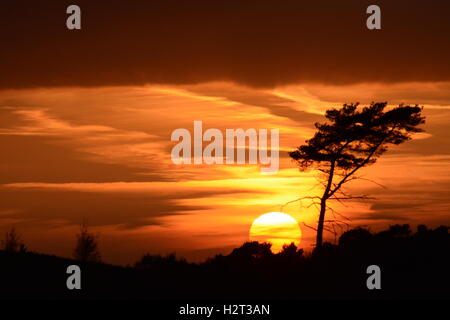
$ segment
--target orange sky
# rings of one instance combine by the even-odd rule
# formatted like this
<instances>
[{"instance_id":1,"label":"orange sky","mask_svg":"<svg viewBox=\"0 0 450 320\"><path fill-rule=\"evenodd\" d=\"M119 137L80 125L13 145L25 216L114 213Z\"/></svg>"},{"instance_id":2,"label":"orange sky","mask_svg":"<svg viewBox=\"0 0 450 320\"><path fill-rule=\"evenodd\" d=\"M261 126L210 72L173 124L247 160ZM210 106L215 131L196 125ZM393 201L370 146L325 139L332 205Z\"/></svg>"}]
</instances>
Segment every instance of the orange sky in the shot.
<instances>
[{"instance_id":1,"label":"orange sky","mask_svg":"<svg viewBox=\"0 0 450 320\"><path fill-rule=\"evenodd\" d=\"M450 183L449 170L450 160L447 123L450 119L449 83L362 84L345 86L307 85L282 86L269 89L257 89L226 82L212 82L197 85L171 86L152 85L128 87L63 88L4 90L0 92L0 139L3 147L0 168L0 232L15 224L31 250L66 256L71 256L78 224L86 217L94 232L100 234L100 247L105 261L124 264L135 262L144 252L161 253L175 251L193 260L198 260L219 252L225 252L247 240L252 221L263 213L282 210L298 220L302 228L302 246L308 250L313 244L314 232L301 224L305 223L314 225L317 211L306 202L290 204L282 208L283 204L302 196L316 195L320 192L314 172L301 173L287 156L287 151L295 148L314 133L313 122L322 120L324 109L346 102L357 101L388 100L392 102L424 103L427 119L426 132L387 153L373 166L364 170L364 177L383 184L385 188L366 181L355 183L349 190L355 193L369 193L377 198L363 203L347 203L347 207L334 205L336 210L352 219L352 225L366 225L375 230L394 223L450 224L448 188ZM278 128L280 132L280 171L272 176L261 175L258 167L253 165L174 165L170 160L170 152L175 143L170 141L171 132L177 128L192 129L194 120L202 120L204 128L256 128Z\"/></svg>"},{"instance_id":2,"label":"orange sky","mask_svg":"<svg viewBox=\"0 0 450 320\"><path fill-rule=\"evenodd\" d=\"M251 223L263 213L282 210L298 220L302 228L302 247L308 250L313 246L314 232L303 223L315 225L317 211L306 202L284 204L297 198L320 194L315 172L300 173L287 154L313 135L315 121L322 121L325 109L353 102L387 101L392 105L407 103L425 105L426 132L416 135L412 141L392 149L373 166L364 170L365 178L377 181L385 187L364 180L350 186L350 192L372 194L376 200L332 206L352 220L352 226L366 225L375 230L396 223L450 224L449 170L450 160L450 43L447 38L450 33L450 1L377 0L382 12L382 30L369 31L366 26L366 8L373 3L368 0L331 1L265 0L192 1L162 0L105 1L77 0L82 12L82 28L73 32L65 28L66 8L72 1L14 1L0 1L0 146L0 234L15 225L31 250L70 257L78 226L85 217L92 230L100 235L100 248L105 262L125 264L134 262L145 253L176 252L192 260L201 260L216 253L227 252L246 241ZM171 132L179 127L192 130L194 120L202 120L204 129L280 129L280 169L276 175L261 175L257 165L176 165L171 162Z\"/></svg>"}]
</instances>

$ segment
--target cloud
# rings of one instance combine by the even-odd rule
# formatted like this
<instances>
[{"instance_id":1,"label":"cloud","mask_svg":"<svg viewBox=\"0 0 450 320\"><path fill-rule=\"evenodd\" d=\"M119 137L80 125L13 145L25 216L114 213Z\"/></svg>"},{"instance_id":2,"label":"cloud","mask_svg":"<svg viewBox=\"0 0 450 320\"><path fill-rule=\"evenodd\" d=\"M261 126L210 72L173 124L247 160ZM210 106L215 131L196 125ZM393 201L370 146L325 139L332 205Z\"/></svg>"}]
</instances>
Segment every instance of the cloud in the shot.
<instances>
[{"instance_id":1,"label":"cloud","mask_svg":"<svg viewBox=\"0 0 450 320\"><path fill-rule=\"evenodd\" d=\"M409 104L432 105L434 107L449 108L450 104L450 82L414 82L398 83L388 85L381 83L365 83L342 86L338 86L318 84L311 84L304 86L307 91L322 101L333 102L359 102L363 104L367 104L373 101L387 101L391 104Z\"/></svg>"},{"instance_id":2,"label":"cloud","mask_svg":"<svg viewBox=\"0 0 450 320\"><path fill-rule=\"evenodd\" d=\"M363 220L366 221L368 220L372 222L385 221L389 221L393 223L398 223L398 221L402 221L402 222L406 223L411 220L411 218L400 214L396 215L392 214L388 214L384 212L375 212L371 213L363 214L359 215L355 215L355 217L352 221L359 221Z\"/></svg>"},{"instance_id":3,"label":"cloud","mask_svg":"<svg viewBox=\"0 0 450 320\"><path fill-rule=\"evenodd\" d=\"M321 117L310 111L304 102L285 98L277 93L237 86L229 83L212 83L198 86L150 87L78 88L74 89L64 88L4 91L0 97L0 112L10 119L0 130L0 139L10 146L15 146L8 155L8 163L15 163L15 156L21 165L13 166L17 169L5 175L5 182L14 182L13 175L30 176L30 181L53 182L67 182L74 178L74 182L102 181L103 176L106 181L133 181L192 179L209 179L224 173L217 167L211 167L206 171L199 167L176 166L171 163L170 153L174 143L170 142L170 133L177 128L186 128L193 131L193 121L202 119L206 128L217 128L223 131L230 128L276 128L281 130L282 157L287 157L287 151L298 142L298 136L311 129L313 122ZM22 151L28 148L37 154L34 162L27 165L21 159ZM109 169L109 177L100 173ZM59 164L49 167L46 162ZM297 142L292 144L287 141L293 139ZM99 173L94 173L94 168L99 168ZM92 171L87 167L92 163ZM15 181L25 181L21 178Z\"/></svg>"},{"instance_id":4,"label":"cloud","mask_svg":"<svg viewBox=\"0 0 450 320\"><path fill-rule=\"evenodd\" d=\"M189 84L212 81L230 81L256 87L271 87L301 82L314 82L336 84L367 82L450 81L450 44L448 40L450 3L443 0L426 2L417 0L377 1L382 10L382 30L370 31L365 27L366 9L373 2L366 0L305 2L266 0L261 1L239 0L221 1L195 0L187 3L173 0L96 1L80 0L76 3L82 8L82 30L70 31L65 28L66 9L70 1L47 1L3 0L0 5L0 18L3 26L0 30L0 37L5 45L0 54L0 88L71 86L136 85L148 83Z\"/></svg>"},{"instance_id":5,"label":"cloud","mask_svg":"<svg viewBox=\"0 0 450 320\"><path fill-rule=\"evenodd\" d=\"M8 150L0 160L1 170L0 182L42 181L41 182L129 181L168 180L153 159L157 156L159 148L154 141L156 136L140 131L119 129L109 126L94 124L86 124L80 125L59 119L51 114L58 108L58 104L50 109L23 107L0 107L0 112L11 120L0 129L0 140L4 148ZM140 153L139 157L135 156Z\"/></svg>"},{"instance_id":6,"label":"cloud","mask_svg":"<svg viewBox=\"0 0 450 320\"><path fill-rule=\"evenodd\" d=\"M368 203L368 212L362 213L355 212L352 218L356 223L362 221L373 223L384 221L407 221L411 223L440 224L449 224L450 200L449 194L450 184L450 178L447 173L449 168L448 156L431 156L427 157L405 156L391 156L367 170L363 177L373 179L384 186L383 188L366 181L347 186L352 194L367 194L375 198Z\"/></svg>"},{"instance_id":7,"label":"cloud","mask_svg":"<svg viewBox=\"0 0 450 320\"><path fill-rule=\"evenodd\" d=\"M30 220L41 223L47 221L64 221L68 224L78 224L85 216L93 226L119 225L124 228L135 228L150 225L159 225L164 223L159 218L175 215L180 215L195 211L206 210L215 206L207 201L202 205L192 204L186 204L184 200L201 199L206 199L217 196L242 194L246 193L253 194L262 192L243 188L235 188L210 186L206 183L194 186L171 182L159 182L129 183L121 182L117 183L21 183L2 185L0 197L3 213L0 218L5 219L15 218L24 221Z\"/></svg>"},{"instance_id":8,"label":"cloud","mask_svg":"<svg viewBox=\"0 0 450 320\"><path fill-rule=\"evenodd\" d=\"M187 89L198 94L211 97L220 97L239 104L249 106L255 106L265 108L273 115L291 120L300 123L309 125L323 118L310 110L311 106L304 102L287 98L266 90L261 90L229 84L211 83L209 84L205 84L193 86L188 86Z\"/></svg>"},{"instance_id":9,"label":"cloud","mask_svg":"<svg viewBox=\"0 0 450 320\"><path fill-rule=\"evenodd\" d=\"M0 144L8 151L3 153L0 159L0 183L27 182L33 181L58 183L69 182L96 182L101 181L105 182L122 181L147 181L150 179L154 181L163 181L169 179L155 168L152 171L148 169L144 176L143 170L139 168L135 168L122 164L107 163L99 161L93 161L91 157L64 144L61 138L44 138L39 136L5 135L0 135Z\"/></svg>"}]
</instances>

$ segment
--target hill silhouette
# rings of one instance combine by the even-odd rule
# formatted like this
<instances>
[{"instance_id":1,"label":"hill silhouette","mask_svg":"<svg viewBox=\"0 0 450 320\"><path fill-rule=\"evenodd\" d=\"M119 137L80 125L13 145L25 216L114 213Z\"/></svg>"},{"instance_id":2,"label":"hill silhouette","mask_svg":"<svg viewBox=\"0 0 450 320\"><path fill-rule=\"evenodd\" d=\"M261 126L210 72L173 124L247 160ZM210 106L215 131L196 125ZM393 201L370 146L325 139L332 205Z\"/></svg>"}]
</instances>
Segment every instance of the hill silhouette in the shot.
<instances>
[{"instance_id":1,"label":"hill silhouette","mask_svg":"<svg viewBox=\"0 0 450 320\"><path fill-rule=\"evenodd\" d=\"M190 263L174 254L163 256L146 254L132 266L126 267L115 266L97 262L82 263L69 259L29 252L10 252L0 251L0 298L55 298L70 299L103 298L186 299L239 299L243 298L286 299L380 299L403 298L450 298L450 240L449 227L427 228L421 224L414 233L408 225L395 225L384 231L375 233L362 228L356 228L343 233L336 245L326 243L319 249L307 255L293 244L286 246L279 254L272 254L269 243L247 242L227 255L218 255L202 263ZM66 286L66 268L73 264L80 265L82 272L82 290L68 290ZM366 270L369 265L378 265L381 269L381 290L368 290L366 286L367 275Z\"/></svg>"}]
</instances>

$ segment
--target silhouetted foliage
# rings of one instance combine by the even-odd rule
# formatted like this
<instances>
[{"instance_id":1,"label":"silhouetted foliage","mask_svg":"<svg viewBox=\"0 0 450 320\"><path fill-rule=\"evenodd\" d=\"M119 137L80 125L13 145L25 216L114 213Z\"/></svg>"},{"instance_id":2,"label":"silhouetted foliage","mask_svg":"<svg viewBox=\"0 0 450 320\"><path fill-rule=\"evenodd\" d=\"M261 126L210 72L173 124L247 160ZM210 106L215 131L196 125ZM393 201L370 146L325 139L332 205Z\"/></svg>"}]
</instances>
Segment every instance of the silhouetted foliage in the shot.
<instances>
[{"instance_id":1,"label":"silhouetted foliage","mask_svg":"<svg viewBox=\"0 0 450 320\"><path fill-rule=\"evenodd\" d=\"M372 238L372 235L369 230L359 227L345 232L340 236L339 241L339 246L343 247L347 247L357 245L363 244L364 245L368 243Z\"/></svg>"},{"instance_id":2,"label":"silhouetted foliage","mask_svg":"<svg viewBox=\"0 0 450 320\"><path fill-rule=\"evenodd\" d=\"M9 297L124 298L177 299L226 299L261 298L289 299L344 298L358 299L379 298L450 298L450 236L448 227L427 228L421 224L414 233L408 225L393 225L386 230L374 233L362 228L351 229L341 235L337 245L325 242L321 247L316 247L312 255L303 255L303 250L297 248L294 244L286 245L280 253L272 254L269 243L247 242L227 255L218 255L201 263L190 263L171 254L165 256L145 254L133 267L119 267L98 263L87 263L83 264L84 289L78 292L65 289L66 274L61 271L74 262L67 259L32 253L19 253L0 251L0 282L2 286L1 294ZM368 290L366 286L367 266L377 264L382 272L382 290Z\"/></svg>"},{"instance_id":3,"label":"silhouetted foliage","mask_svg":"<svg viewBox=\"0 0 450 320\"><path fill-rule=\"evenodd\" d=\"M390 226L388 230L380 232L375 236L382 238L387 238L391 240L395 238L406 238L410 236L412 231L411 230L409 225L407 224L400 225L396 224L397 225Z\"/></svg>"},{"instance_id":4,"label":"silhouetted foliage","mask_svg":"<svg viewBox=\"0 0 450 320\"><path fill-rule=\"evenodd\" d=\"M263 242L265 243L260 243L256 241L251 241L253 242L246 242L240 247L233 250L231 254L232 257L246 258L247 259L252 258L256 258L256 259L268 257L272 255L271 248L271 243Z\"/></svg>"},{"instance_id":5,"label":"silhouetted foliage","mask_svg":"<svg viewBox=\"0 0 450 320\"><path fill-rule=\"evenodd\" d=\"M5 237L2 241L2 246L4 251L9 252L24 252L28 251L26 246L21 239L21 237L17 232L15 228L11 228L10 230L5 233Z\"/></svg>"},{"instance_id":6,"label":"silhouetted foliage","mask_svg":"<svg viewBox=\"0 0 450 320\"><path fill-rule=\"evenodd\" d=\"M289 244L284 244L281 251L277 254L280 256L282 256L292 258L301 257L303 254L303 249L298 249L296 245L293 243Z\"/></svg>"},{"instance_id":7,"label":"silhouetted foliage","mask_svg":"<svg viewBox=\"0 0 450 320\"><path fill-rule=\"evenodd\" d=\"M87 224L83 222L80 227L80 231L77 235L77 242L74 251L73 255L76 260L83 262L101 262L101 256L98 248L98 244L97 237L93 234L89 232Z\"/></svg>"},{"instance_id":8,"label":"silhouetted foliage","mask_svg":"<svg viewBox=\"0 0 450 320\"><path fill-rule=\"evenodd\" d=\"M344 184L356 179L355 173L360 169L376 162L377 158L387 151L389 145L397 145L409 140L412 134L423 131L418 126L424 123L424 118L421 114L422 108L415 106L407 106L401 105L385 112L387 102L381 102L359 109L357 104L344 104L342 108L327 110L325 116L328 122L315 124L317 131L313 137L294 151L289 153L290 157L295 160L302 170L314 168L322 172L324 191L321 197L310 197L314 202L317 198L320 210L317 228L316 247L322 246L325 217L327 206L327 200L341 200L364 198L364 196L352 196L343 192L341 188ZM338 224L342 223L337 219L328 221Z\"/></svg>"}]
</instances>

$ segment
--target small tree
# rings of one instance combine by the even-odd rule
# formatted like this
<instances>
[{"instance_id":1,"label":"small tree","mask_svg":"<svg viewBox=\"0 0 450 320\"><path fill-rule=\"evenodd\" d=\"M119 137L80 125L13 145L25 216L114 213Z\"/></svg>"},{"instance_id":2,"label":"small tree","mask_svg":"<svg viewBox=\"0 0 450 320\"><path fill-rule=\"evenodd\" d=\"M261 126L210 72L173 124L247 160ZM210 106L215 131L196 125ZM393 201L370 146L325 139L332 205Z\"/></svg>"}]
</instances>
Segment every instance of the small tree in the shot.
<instances>
[{"instance_id":1,"label":"small tree","mask_svg":"<svg viewBox=\"0 0 450 320\"><path fill-rule=\"evenodd\" d=\"M252 241L250 242L245 242L241 247L233 249L233 250L230 256L235 257L248 259L246 258L257 258L257 259L269 257L273 255L271 249L272 243L266 242L260 243L256 241Z\"/></svg>"},{"instance_id":2,"label":"small tree","mask_svg":"<svg viewBox=\"0 0 450 320\"><path fill-rule=\"evenodd\" d=\"M98 244L97 237L93 234L89 232L87 225L84 221L80 227L80 231L77 235L77 242L74 251L73 255L75 259L84 262L99 262L101 259L100 253L98 248Z\"/></svg>"},{"instance_id":3,"label":"small tree","mask_svg":"<svg viewBox=\"0 0 450 320\"><path fill-rule=\"evenodd\" d=\"M293 242L289 244L285 244L282 246L282 250L276 255L281 256L293 258L296 257L301 257L303 254L303 249L298 249L296 245Z\"/></svg>"},{"instance_id":4,"label":"small tree","mask_svg":"<svg viewBox=\"0 0 450 320\"><path fill-rule=\"evenodd\" d=\"M357 104L345 104L339 109L334 108L326 111L327 123L316 123L315 126L318 130L312 138L289 154L298 164L301 170L315 168L322 172L321 181L324 188L323 194L319 197L304 197L320 201L320 210L317 228L316 247L321 248L323 240L323 232L328 199L340 200L362 198L347 195L341 189L344 184L359 178L355 174L359 169L372 164L386 151L389 144L394 145L400 144L411 139L411 134L424 131L416 126L426 122L421 114L422 108L415 106L407 106L401 105L388 111L384 111L388 102L372 103L372 104L359 110Z\"/></svg>"},{"instance_id":5,"label":"small tree","mask_svg":"<svg viewBox=\"0 0 450 320\"><path fill-rule=\"evenodd\" d=\"M7 252L26 252L27 249L24 243L22 242L21 237L17 232L15 228L11 228L10 230L5 233L5 238L2 242L3 250Z\"/></svg>"}]
</instances>

